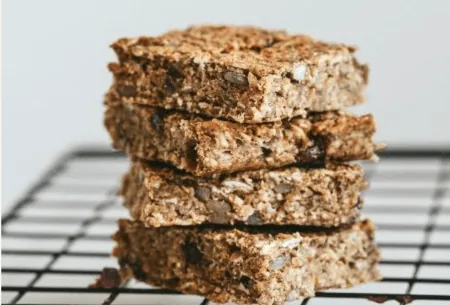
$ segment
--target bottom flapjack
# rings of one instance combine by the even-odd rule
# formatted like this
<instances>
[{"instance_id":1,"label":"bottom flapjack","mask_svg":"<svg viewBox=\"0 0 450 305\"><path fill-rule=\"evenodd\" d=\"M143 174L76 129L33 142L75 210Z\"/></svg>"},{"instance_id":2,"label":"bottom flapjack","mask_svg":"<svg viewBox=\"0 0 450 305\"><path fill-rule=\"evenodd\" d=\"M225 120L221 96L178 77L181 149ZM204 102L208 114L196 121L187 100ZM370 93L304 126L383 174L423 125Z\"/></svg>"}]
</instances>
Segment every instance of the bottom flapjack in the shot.
<instances>
[{"instance_id":1,"label":"bottom flapjack","mask_svg":"<svg viewBox=\"0 0 450 305\"><path fill-rule=\"evenodd\" d=\"M184 293L202 295L212 301L223 303L230 301L243 304L255 303L262 304L280 304L285 301L314 296L315 292L331 288L342 288L380 279L377 267L380 257L378 248L373 241L374 233L374 225L368 220L334 229L324 229L289 226L250 227L212 226L185 226L146 228L142 223L119 219L119 230L113 237L117 244L113 252L120 262L122 278L133 278L155 286L176 290Z\"/></svg>"}]
</instances>

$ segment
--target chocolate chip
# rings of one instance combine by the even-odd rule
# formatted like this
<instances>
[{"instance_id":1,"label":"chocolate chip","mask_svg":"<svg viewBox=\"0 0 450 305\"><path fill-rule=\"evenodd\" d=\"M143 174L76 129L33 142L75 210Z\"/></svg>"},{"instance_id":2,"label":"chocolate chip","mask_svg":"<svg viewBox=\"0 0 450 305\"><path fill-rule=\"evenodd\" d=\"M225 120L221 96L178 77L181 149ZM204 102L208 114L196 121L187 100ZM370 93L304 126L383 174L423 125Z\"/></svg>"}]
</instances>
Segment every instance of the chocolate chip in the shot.
<instances>
[{"instance_id":1,"label":"chocolate chip","mask_svg":"<svg viewBox=\"0 0 450 305\"><path fill-rule=\"evenodd\" d=\"M168 280L167 281L167 285L171 287L175 287L178 286L179 282L180 282L180 278L179 277L176 277L172 278Z\"/></svg>"},{"instance_id":2,"label":"chocolate chip","mask_svg":"<svg viewBox=\"0 0 450 305\"><path fill-rule=\"evenodd\" d=\"M128 261L126 259L122 258L121 257L118 261L120 267L124 267L124 266L128 265Z\"/></svg>"},{"instance_id":3,"label":"chocolate chip","mask_svg":"<svg viewBox=\"0 0 450 305\"><path fill-rule=\"evenodd\" d=\"M210 199L211 192L210 188L202 186L200 186L196 188L195 193L195 197L202 201L206 202L207 201Z\"/></svg>"},{"instance_id":4,"label":"chocolate chip","mask_svg":"<svg viewBox=\"0 0 450 305\"><path fill-rule=\"evenodd\" d=\"M167 72L164 85L165 85L165 89L171 94L172 94L179 90L177 90L179 80L183 75L179 69L173 65L169 65L167 69Z\"/></svg>"},{"instance_id":5,"label":"chocolate chip","mask_svg":"<svg viewBox=\"0 0 450 305\"><path fill-rule=\"evenodd\" d=\"M172 78L170 76L166 76L164 84L165 89L171 94L175 93L176 91L176 85Z\"/></svg>"},{"instance_id":6,"label":"chocolate chip","mask_svg":"<svg viewBox=\"0 0 450 305\"><path fill-rule=\"evenodd\" d=\"M243 276L238 280L247 288L248 288L252 285L254 281L250 278L247 276Z\"/></svg>"},{"instance_id":7,"label":"chocolate chip","mask_svg":"<svg viewBox=\"0 0 450 305\"><path fill-rule=\"evenodd\" d=\"M146 279L146 275L142 268L142 266L141 262L136 260L129 266L131 267L135 278L140 281L145 281Z\"/></svg>"},{"instance_id":8,"label":"chocolate chip","mask_svg":"<svg viewBox=\"0 0 450 305\"><path fill-rule=\"evenodd\" d=\"M247 223L251 225L257 225L262 223L262 221L258 212L255 212L255 213L249 216L247 220Z\"/></svg>"},{"instance_id":9,"label":"chocolate chip","mask_svg":"<svg viewBox=\"0 0 450 305\"><path fill-rule=\"evenodd\" d=\"M189 242L185 242L187 243L182 244L182 248L185 258L186 262L189 264L197 264L201 262L202 260L202 254L197 247L195 243Z\"/></svg>"},{"instance_id":10,"label":"chocolate chip","mask_svg":"<svg viewBox=\"0 0 450 305\"><path fill-rule=\"evenodd\" d=\"M291 184L283 183L279 183L281 184L277 184L274 188L274 191L281 194L285 194L290 192L292 190L293 186Z\"/></svg>"},{"instance_id":11,"label":"chocolate chip","mask_svg":"<svg viewBox=\"0 0 450 305\"><path fill-rule=\"evenodd\" d=\"M297 157L297 161L305 165L306 167L313 168L323 167L325 160L325 144L322 139L315 139L312 144L312 145L307 148L301 148L298 156Z\"/></svg>"},{"instance_id":12,"label":"chocolate chip","mask_svg":"<svg viewBox=\"0 0 450 305\"><path fill-rule=\"evenodd\" d=\"M233 252L237 252L241 250L241 248L236 245L232 245L230 246L230 250L233 254Z\"/></svg>"},{"instance_id":13,"label":"chocolate chip","mask_svg":"<svg viewBox=\"0 0 450 305\"><path fill-rule=\"evenodd\" d=\"M264 157L267 157L271 155L272 154L272 150L268 148L264 147L261 148L261 149L263 153Z\"/></svg>"},{"instance_id":14,"label":"chocolate chip","mask_svg":"<svg viewBox=\"0 0 450 305\"><path fill-rule=\"evenodd\" d=\"M134 86L128 85L118 85L117 90L120 95L124 97L132 97L136 96L137 92L136 88Z\"/></svg>"},{"instance_id":15,"label":"chocolate chip","mask_svg":"<svg viewBox=\"0 0 450 305\"><path fill-rule=\"evenodd\" d=\"M247 77L243 74L239 72L232 71L228 71L224 73L224 79L233 84L242 86L247 85L248 85L248 82Z\"/></svg>"},{"instance_id":16,"label":"chocolate chip","mask_svg":"<svg viewBox=\"0 0 450 305\"><path fill-rule=\"evenodd\" d=\"M197 143L194 139L190 139L187 144L186 157L188 160L189 161L190 165L195 167L197 163L197 151L196 149Z\"/></svg>"},{"instance_id":17,"label":"chocolate chip","mask_svg":"<svg viewBox=\"0 0 450 305\"><path fill-rule=\"evenodd\" d=\"M170 65L167 71L167 75L173 78L179 78L183 76L182 72L176 67L172 65Z\"/></svg>"}]
</instances>

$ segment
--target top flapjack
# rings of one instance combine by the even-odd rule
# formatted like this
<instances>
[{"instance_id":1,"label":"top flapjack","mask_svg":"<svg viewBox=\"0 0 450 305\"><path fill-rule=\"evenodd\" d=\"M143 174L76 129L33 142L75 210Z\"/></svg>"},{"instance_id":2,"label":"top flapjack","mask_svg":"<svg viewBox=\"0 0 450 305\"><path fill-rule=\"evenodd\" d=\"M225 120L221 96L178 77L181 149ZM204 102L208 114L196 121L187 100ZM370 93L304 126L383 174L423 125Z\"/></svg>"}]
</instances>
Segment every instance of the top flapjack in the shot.
<instances>
[{"instance_id":1,"label":"top flapjack","mask_svg":"<svg viewBox=\"0 0 450 305\"><path fill-rule=\"evenodd\" d=\"M358 62L354 55L355 47L341 44L325 43L303 35L291 35L282 31L272 31L251 27L205 26L194 26L182 31L172 31L157 37L124 38L113 43L112 47L118 56L119 62L109 64L109 68L114 75L114 82L107 94L109 99L149 105L170 109L179 109L194 113L240 122L253 123L275 121L305 114L309 111L319 111L334 110L363 102L368 75L368 67Z\"/></svg>"}]
</instances>

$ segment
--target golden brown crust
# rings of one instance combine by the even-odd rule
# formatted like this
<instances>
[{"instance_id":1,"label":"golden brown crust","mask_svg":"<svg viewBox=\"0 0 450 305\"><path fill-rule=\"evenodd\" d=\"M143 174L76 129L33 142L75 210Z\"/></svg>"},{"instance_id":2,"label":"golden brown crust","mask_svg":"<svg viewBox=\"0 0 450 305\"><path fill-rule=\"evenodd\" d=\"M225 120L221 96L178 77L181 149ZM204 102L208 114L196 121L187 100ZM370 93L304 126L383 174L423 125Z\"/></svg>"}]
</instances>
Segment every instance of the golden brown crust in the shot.
<instances>
[{"instance_id":1,"label":"golden brown crust","mask_svg":"<svg viewBox=\"0 0 450 305\"><path fill-rule=\"evenodd\" d=\"M120 194L125 198L125 204L133 218L142 222L149 227L177 225L195 225L205 223L263 225L297 225L331 227L355 222L358 218L361 204L360 192L367 187L362 168L357 165L343 165L327 164L326 168L314 169L306 169L293 166L276 170L262 170L241 172L229 175L218 175L208 178L199 178L162 165L145 162L135 162L128 173L123 178Z\"/></svg>"},{"instance_id":2,"label":"golden brown crust","mask_svg":"<svg viewBox=\"0 0 450 305\"><path fill-rule=\"evenodd\" d=\"M238 122L268 122L305 114L309 111L321 111L341 109L346 106L362 103L365 99L363 92L367 84L368 74L368 66L358 63L354 55L355 47L340 44L324 43L303 35L292 35L279 31L270 31L252 27L198 26L182 31L173 31L157 37L123 38L111 44L119 59L119 63L110 63L109 68L116 80L107 95L107 99L117 99L127 102L145 104L171 109L179 109L218 118L224 118Z\"/></svg>"},{"instance_id":3,"label":"golden brown crust","mask_svg":"<svg viewBox=\"0 0 450 305\"><path fill-rule=\"evenodd\" d=\"M237 229L201 227L175 227L145 228L142 223L123 220L119 221L120 230L113 236L117 244L113 252L119 261L122 276L126 278L133 277L154 286L172 289L185 293L205 296L211 301L222 303L227 302L269 304L281 304L285 301L314 296L316 291L332 288L344 288L379 279L380 275L376 266L380 258L379 251L373 241L374 227L370 221L359 222L348 228L319 233L306 233L293 230L286 232L275 227L271 233L264 233L264 229L254 232L248 232Z\"/></svg>"},{"instance_id":4,"label":"golden brown crust","mask_svg":"<svg viewBox=\"0 0 450 305\"><path fill-rule=\"evenodd\" d=\"M342 112L331 112L323 114L312 114L307 118L295 118L274 123L254 124L241 124L214 119L210 119L184 113L159 110L152 107L110 101L107 105L104 122L115 148L142 159L163 161L199 176L205 176L213 174L265 168L275 168L294 163L308 164L321 163L328 160L337 161L346 161L362 159L376 160L375 152L380 147L372 142L372 136L375 131L375 123L371 115L357 116Z\"/></svg>"}]
</instances>

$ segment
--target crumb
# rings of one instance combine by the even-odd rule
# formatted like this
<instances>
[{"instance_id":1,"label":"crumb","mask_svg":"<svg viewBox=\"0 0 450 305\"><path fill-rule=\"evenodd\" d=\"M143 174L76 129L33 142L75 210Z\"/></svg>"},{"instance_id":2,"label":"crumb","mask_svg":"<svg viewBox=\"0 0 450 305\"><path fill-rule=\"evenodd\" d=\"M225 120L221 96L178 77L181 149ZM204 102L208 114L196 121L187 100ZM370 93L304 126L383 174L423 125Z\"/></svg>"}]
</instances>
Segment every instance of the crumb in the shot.
<instances>
[{"instance_id":1,"label":"crumb","mask_svg":"<svg viewBox=\"0 0 450 305\"><path fill-rule=\"evenodd\" d=\"M95 283L89 285L89 288L116 288L120 287L121 281L122 283L120 274L118 270L114 268L104 268Z\"/></svg>"},{"instance_id":2,"label":"crumb","mask_svg":"<svg viewBox=\"0 0 450 305\"><path fill-rule=\"evenodd\" d=\"M373 302L381 304L386 302L388 301L395 300L401 304L403 304L402 305L411 303L414 299L410 296L408 295L404 295L406 296L396 296L392 297L386 296L370 296L368 299Z\"/></svg>"}]
</instances>

